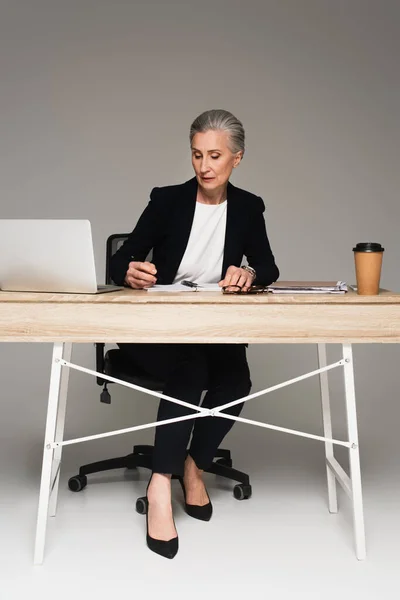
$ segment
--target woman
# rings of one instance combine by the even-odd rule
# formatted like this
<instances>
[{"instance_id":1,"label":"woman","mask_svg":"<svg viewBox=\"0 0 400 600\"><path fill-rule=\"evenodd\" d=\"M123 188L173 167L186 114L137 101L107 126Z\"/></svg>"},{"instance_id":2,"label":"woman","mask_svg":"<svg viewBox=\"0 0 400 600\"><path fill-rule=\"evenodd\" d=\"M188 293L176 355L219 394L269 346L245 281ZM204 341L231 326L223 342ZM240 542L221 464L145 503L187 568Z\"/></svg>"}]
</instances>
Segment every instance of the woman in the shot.
<instances>
[{"instance_id":1,"label":"woman","mask_svg":"<svg viewBox=\"0 0 400 600\"><path fill-rule=\"evenodd\" d=\"M196 118L190 129L191 154L195 177L184 184L152 189L150 201L130 236L111 260L111 275L115 283L128 285L134 289L147 289L155 284L171 284L187 279L201 283L219 283L220 287L237 285L247 290L252 283L267 285L277 280L279 274L267 237L263 215L265 207L261 198L228 183L233 169L238 167L243 156L245 135L242 123L226 110L209 110ZM178 475L184 492L186 512L195 519L210 520L212 513L212 505L202 479L203 470L210 465L221 442L233 425L233 421L221 418L206 417L156 427L152 474L148 486L147 543L150 549L168 558L173 558L178 550L178 539L171 506L171 474ZM166 381L163 393L196 405L200 405L202 390L208 389L202 405L211 408L247 396L251 387L245 344L120 344L121 350L136 364L146 371ZM161 399L157 419L162 420L189 414L194 411ZM244 404L238 404L225 411L238 416ZM146 256L153 249L152 262L146 262ZM192 440L188 452L186 448L193 428ZM250 266L241 266L244 255Z\"/></svg>"}]
</instances>

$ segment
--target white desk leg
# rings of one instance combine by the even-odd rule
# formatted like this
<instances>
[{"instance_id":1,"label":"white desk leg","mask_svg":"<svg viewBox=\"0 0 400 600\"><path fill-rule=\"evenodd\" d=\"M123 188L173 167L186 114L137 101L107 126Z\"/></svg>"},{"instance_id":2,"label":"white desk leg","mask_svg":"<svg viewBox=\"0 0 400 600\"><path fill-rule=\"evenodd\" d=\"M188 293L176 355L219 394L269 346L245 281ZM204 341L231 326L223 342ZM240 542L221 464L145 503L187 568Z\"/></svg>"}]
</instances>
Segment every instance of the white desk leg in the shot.
<instances>
[{"instance_id":1,"label":"white desk leg","mask_svg":"<svg viewBox=\"0 0 400 600\"><path fill-rule=\"evenodd\" d=\"M53 450L47 446L55 441L57 417L62 367L59 361L63 358L64 343L54 343L53 350L50 381L45 435L41 478L35 543L34 558L34 565L42 564L43 561L46 533L50 494L51 478L53 462Z\"/></svg>"},{"instance_id":2,"label":"white desk leg","mask_svg":"<svg viewBox=\"0 0 400 600\"><path fill-rule=\"evenodd\" d=\"M328 378L328 372L326 371L319 374L321 395L322 414L323 422L324 437L332 439L332 428ZM336 477L328 465L328 463L326 463L328 494L328 505L330 513L337 513L338 509L337 498ZM317 344L318 352L318 368L327 367L326 345L321 343ZM326 459L334 459L334 448L332 442L325 442L325 453Z\"/></svg>"},{"instance_id":3,"label":"white desk leg","mask_svg":"<svg viewBox=\"0 0 400 600\"><path fill-rule=\"evenodd\" d=\"M352 489L352 500L354 529L355 541L356 555L359 560L363 560L366 556L366 550L362 492L359 449L356 406L353 363L352 348L351 344L343 344L343 357L345 361L344 370L344 375L348 439L352 445L349 450L350 468L350 474Z\"/></svg>"},{"instance_id":4,"label":"white desk leg","mask_svg":"<svg viewBox=\"0 0 400 600\"><path fill-rule=\"evenodd\" d=\"M61 372L61 379L58 406L58 410L56 426L55 441L59 442L63 441L65 418L66 413L67 397L70 368L63 368ZM49 510L49 516L53 517L56 516L58 493L59 484L62 453L62 447L59 447L54 450L53 459L53 465L51 479L51 490ZM71 361L72 345L71 343L65 343L64 346L63 358L69 362Z\"/></svg>"}]
</instances>

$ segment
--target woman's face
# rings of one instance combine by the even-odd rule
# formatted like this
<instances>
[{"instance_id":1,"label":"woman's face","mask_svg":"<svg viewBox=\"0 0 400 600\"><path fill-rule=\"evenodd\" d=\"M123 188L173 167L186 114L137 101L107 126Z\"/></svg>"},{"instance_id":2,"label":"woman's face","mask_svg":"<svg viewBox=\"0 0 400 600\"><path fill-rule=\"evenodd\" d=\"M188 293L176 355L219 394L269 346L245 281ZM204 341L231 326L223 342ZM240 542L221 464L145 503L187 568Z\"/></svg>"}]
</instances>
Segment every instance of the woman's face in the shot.
<instances>
[{"instance_id":1,"label":"woman's face","mask_svg":"<svg viewBox=\"0 0 400 600\"><path fill-rule=\"evenodd\" d=\"M232 153L229 147L229 133L221 130L210 130L203 133L198 133L193 137L191 150L192 152L192 162L198 183L206 192L216 191L227 183L232 171L240 162L242 156L242 152Z\"/></svg>"}]
</instances>

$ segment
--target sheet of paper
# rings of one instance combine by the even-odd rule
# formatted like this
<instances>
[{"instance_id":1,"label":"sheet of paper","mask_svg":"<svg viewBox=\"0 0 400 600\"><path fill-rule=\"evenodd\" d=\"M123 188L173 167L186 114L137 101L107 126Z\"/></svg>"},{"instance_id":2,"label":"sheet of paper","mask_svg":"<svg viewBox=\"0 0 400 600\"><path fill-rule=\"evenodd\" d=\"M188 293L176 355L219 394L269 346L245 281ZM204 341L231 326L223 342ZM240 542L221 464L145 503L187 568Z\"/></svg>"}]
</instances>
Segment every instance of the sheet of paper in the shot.
<instances>
[{"instance_id":1,"label":"sheet of paper","mask_svg":"<svg viewBox=\"0 0 400 600\"><path fill-rule=\"evenodd\" d=\"M274 294L289 294L287 295L294 294L344 294L347 292L344 290L318 289L303 289L297 288L289 289L285 289L274 289L268 290Z\"/></svg>"},{"instance_id":2,"label":"sheet of paper","mask_svg":"<svg viewBox=\"0 0 400 600\"><path fill-rule=\"evenodd\" d=\"M156 285L152 287L147 290L149 292L196 292L203 292L207 291L216 292L221 292L222 288L217 284L202 284L197 288L188 287L179 283L175 284L165 285Z\"/></svg>"},{"instance_id":3,"label":"sheet of paper","mask_svg":"<svg viewBox=\"0 0 400 600\"><path fill-rule=\"evenodd\" d=\"M345 293L347 290L347 286L345 282L341 281L334 282L300 281L279 281L267 287L269 292L276 293Z\"/></svg>"}]
</instances>

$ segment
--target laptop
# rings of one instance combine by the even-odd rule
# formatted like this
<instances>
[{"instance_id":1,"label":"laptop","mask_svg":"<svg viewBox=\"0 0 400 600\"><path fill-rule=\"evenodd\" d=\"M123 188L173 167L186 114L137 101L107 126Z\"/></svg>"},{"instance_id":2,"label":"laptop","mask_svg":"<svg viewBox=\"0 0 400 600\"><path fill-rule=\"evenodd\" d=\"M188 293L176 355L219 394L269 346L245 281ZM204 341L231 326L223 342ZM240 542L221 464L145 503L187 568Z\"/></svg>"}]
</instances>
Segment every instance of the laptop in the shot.
<instances>
[{"instance_id":1,"label":"laptop","mask_svg":"<svg viewBox=\"0 0 400 600\"><path fill-rule=\"evenodd\" d=\"M96 294L120 290L121 286L97 284L91 228L91 223L87 220L17 219L0 220L0 290L11 291Z\"/></svg>"}]
</instances>

